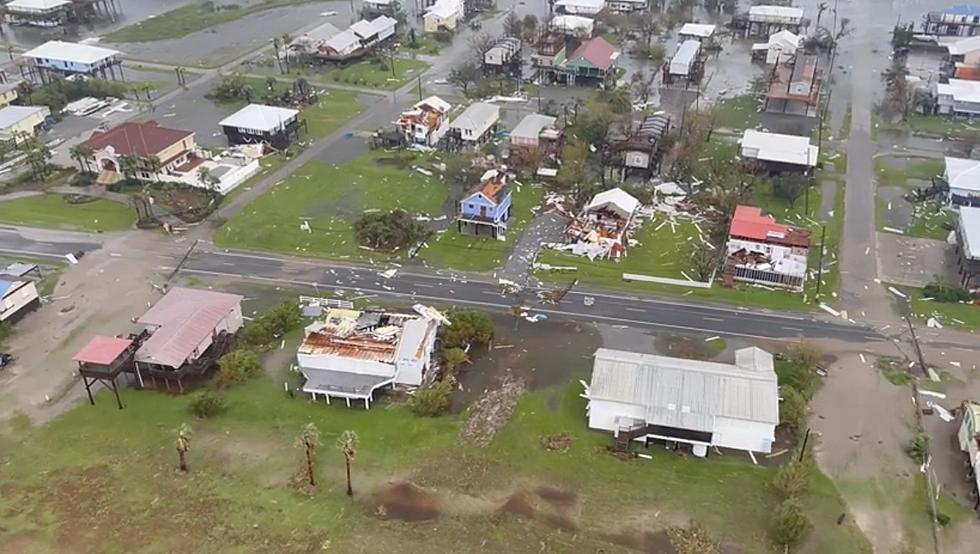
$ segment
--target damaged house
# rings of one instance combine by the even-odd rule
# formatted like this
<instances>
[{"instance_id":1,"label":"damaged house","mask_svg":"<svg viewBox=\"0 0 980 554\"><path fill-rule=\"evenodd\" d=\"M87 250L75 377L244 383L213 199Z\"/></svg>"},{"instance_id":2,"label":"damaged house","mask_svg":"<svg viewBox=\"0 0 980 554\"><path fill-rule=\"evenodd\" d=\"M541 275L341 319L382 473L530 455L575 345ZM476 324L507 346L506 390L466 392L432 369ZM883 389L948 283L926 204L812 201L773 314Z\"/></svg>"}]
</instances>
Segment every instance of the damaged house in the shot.
<instances>
[{"instance_id":1,"label":"damaged house","mask_svg":"<svg viewBox=\"0 0 980 554\"><path fill-rule=\"evenodd\" d=\"M732 286L732 281L743 281L797 290L801 290L805 280L810 240L810 230L776 223L772 216L763 215L759 207L740 205L735 209L730 228L723 273L725 286Z\"/></svg>"},{"instance_id":2,"label":"damaged house","mask_svg":"<svg viewBox=\"0 0 980 554\"><path fill-rule=\"evenodd\" d=\"M511 37L506 37L501 39L483 55L482 70L485 75L513 75L518 76L521 74L522 62L521 52L522 48L522 42L519 38Z\"/></svg>"},{"instance_id":3,"label":"damaged house","mask_svg":"<svg viewBox=\"0 0 980 554\"><path fill-rule=\"evenodd\" d=\"M572 220L566 227L565 232L566 244L552 245L554 249L588 257L591 260L600 259L617 259L625 255L627 232L640 205L639 200L620 188L614 188L595 195L579 216Z\"/></svg>"},{"instance_id":4,"label":"damaged house","mask_svg":"<svg viewBox=\"0 0 980 554\"><path fill-rule=\"evenodd\" d=\"M314 399L324 398L329 405L331 398L343 398L349 407L352 400L364 402L365 408L369 408L375 391L388 387L421 385L431 363L438 327L443 320L437 312L417 304L415 314L333 308L329 309L323 318L306 327L304 340L297 351L297 364L306 381L301 388Z\"/></svg>"},{"instance_id":5,"label":"damaged house","mask_svg":"<svg viewBox=\"0 0 980 554\"><path fill-rule=\"evenodd\" d=\"M757 43L752 45L752 58L756 60L764 60L766 65L771 65L791 60L802 45L804 37L787 30L783 30L771 35L766 43Z\"/></svg>"},{"instance_id":6,"label":"damaged house","mask_svg":"<svg viewBox=\"0 0 980 554\"><path fill-rule=\"evenodd\" d=\"M956 248L957 256L957 272L961 286L970 290L980 288L980 208L964 206L959 209L959 215L956 230L957 244Z\"/></svg>"},{"instance_id":7,"label":"damaged house","mask_svg":"<svg viewBox=\"0 0 980 554\"><path fill-rule=\"evenodd\" d=\"M679 45L673 57L663 64L662 72L664 85L679 83L685 86L699 82L703 76L704 62L702 55L701 42L690 38Z\"/></svg>"},{"instance_id":8,"label":"damaged house","mask_svg":"<svg viewBox=\"0 0 980 554\"><path fill-rule=\"evenodd\" d=\"M561 149L563 138L563 131L558 125L558 118L547 115L532 113L525 116L511 132L509 139L511 156L519 155L517 151L539 149L546 156L557 156Z\"/></svg>"},{"instance_id":9,"label":"damaged house","mask_svg":"<svg viewBox=\"0 0 980 554\"><path fill-rule=\"evenodd\" d=\"M435 147L449 130L449 119L448 115L452 105L437 96L431 96L414 104L412 109L401 113L395 124L400 132L405 143L412 145L419 145L427 147Z\"/></svg>"},{"instance_id":10,"label":"damaged house","mask_svg":"<svg viewBox=\"0 0 980 554\"><path fill-rule=\"evenodd\" d=\"M620 179L625 179L629 176L635 174L648 176L659 169L662 160L664 148L664 139L668 135L670 127L670 117L665 114L653 114L643 118L635 128L628 129L626 133L620 133L610 136L607 164L611 169L620 168Z\"/></svg>"},{"instance_id":11,"label":"damaged house","mask_svg":"<svg viewBox=\"0 0 980 554\"><path fill-rule=\"evenodd\" d=\"M378 46L395 37L397 21L386 15L382 15L372 20L363 19L354 23L347 29L322 40L310 41L305 47L306 52L317 60L339 62L360 59L374 51Z\"/></svg>"},{"instance_id":12,"label":"damaged house","mask_svg":"<svg viewBox=\"0 0 980 554\"><path fill-rule=\"evenodd\" d=\"M469 191L459 203L459 216L457 220L458 230L461 234L466 234L478 236L489 236L495 239L504 240L511 209L512 195L510 187L507 181L507 175L501 170L491 169L484 173L479 183Z\"/></svg>"},{"instance_id":13,"label":"damaged house","mask_svg":"<svg viewBox=\"0 0 980 554\"><path fill-rule=\"evenodd\" d=\"M819 106L821 79L817 66L817 56L811 55L797 54L790 63L781 63L774 65L771 72L765 102L764 111L809 117L816 117Z\"/></svg>"}]
</instances>

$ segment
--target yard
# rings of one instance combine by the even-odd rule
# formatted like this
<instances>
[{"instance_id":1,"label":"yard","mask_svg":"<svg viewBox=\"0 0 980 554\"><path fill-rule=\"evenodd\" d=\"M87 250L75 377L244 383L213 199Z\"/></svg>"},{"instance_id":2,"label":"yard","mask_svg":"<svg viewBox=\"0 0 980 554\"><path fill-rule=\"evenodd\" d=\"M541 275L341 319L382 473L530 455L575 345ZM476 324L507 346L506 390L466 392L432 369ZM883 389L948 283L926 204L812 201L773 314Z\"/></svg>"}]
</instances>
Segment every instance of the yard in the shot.
<instances>
[{"instance_id":1,"label":"yard","mask_svg":"<svg viewBox=\"0 0 980 554\"><path fill-rule=\"evenodd\" d=\"M915 133L923 133L946 136L979 131L980 127L974 122L970 120L948 116L929 116L918 114L911 114L903 121L897 123L877 122L881 129L903 131Z\"/></svg>"},{"instance_id":2,"label":"yard","mask_svg":"<svg viewBox=\"0 0 980 554\"><path fill-rule=\"evenodd\" d=\"M0 202L0 222L17 225L23 225L57 229L100 232L129 229L135 221L135 212L132 208L110 200L98 199L82 203L70 203L61 194L40 194Z\"/></svg>"},{"instance_id":3,"label":"yard","mask_svg":"<svg viewBox=\"0 0 980 554\"><path fill-rule=\"evenodd\" d=\"M368 154L339 167L315 161L305 165L283 182L262 195L218 230L213 239L221 246L246 248L320 257L364 260L386 258L388 254L376 253L359 248L352 229L353 222L367 210L391 210L400 208L413 213L435 215L443 208L447 194L446 186L438 179L427 177L411 170L408 165L423 158L387 157L383 154ZM304 221L309 223L310 233L300 228Z\"/></svg>"},{"instance_id":4,"label":"yard","mask_svg":"<svg viewBox=\"0 0 980 554\"><path fill-rule=\"evenodd\" d=\"M159 15L122 28L109 33L102 37L104 43L146 42L178 38L224 23L236 20L249 15L272 9L309 2L314 0L261 0L242 6L235 4L218 4L212 1L207 1L179 7Z\"/></svg>"},{"instance_id":5,"label":"yard","mask_svg":"<svg viewBox=\"0 0 980 554\"><path fill-rule=\"evenodd\" d=\"M897 287L911 298L910 306L912 315L918 320L924 322L933 317L945 326L980 330L980 306L974 305L933 301L925 298L922 289L907 287Z\"/></svg>"},{"instance_id":6,"label":"yard","mask_svg":"<svg viewBox=\"0 0 980 554\"><path fill-rule=\"evenodd\" d=\"M944 170L943 160L933 158L913 156L879 156L874 159L877 184L876 205L876 228L880 231L896 229L909 236L945 240L951 230L955 217L955 212L944 209L940 202L936 200L913 202L906 199L906 195L913 193L917 187L929 187L932 178L942 174Z\"/></svg>"},{"instance_id":7,"label":"yard","mask_svg":"<svg viewBox=\"0 0 980 554\"><path fill-rule=\"evenodd\" d=\"M760 124L759 107L759 102L753 95L742 95L719 101L714 107L712 113L714 117L714 123L716 127L737 130L756 128Z\"/></svg>"},{"instance_id":8,"label":"yard","mask_svg":"<svg viewBox=\"0 0 980 554\"><path fill-rule=\"evenodd\" d=\"M539 204L543 196L543 188L526 185L517 187L515 184L512 195L512 213L505 242L485 237L476 237L459 233L455 224L451 224L447 230L428 241L428 246L419 252L420 258L435 265L468 271L489 271L501 265L505 254L533 217L530 209Z\"/></svg>"},{"instance_id":9,"label":"yard","mask_svg":"<svg viewBox=\"0 0 980 554\"><path fill-rule=\"evenodd\" d=\"M414 59L395 57L394 62L394 71L389 67L383 67L369 60L365 60L345 66L339 66L320 76L319 80L326 83L331 82L389 90L395 90L405 83L421 74L429 66L425 62Z\"/></svg>"},{"instance_id":10,"label":"yard","mask_svg":"<svg viewBox=\"0 0 980 554\"><path fill-rule=\"evenodd\" d=\"M361 112L362 106L358 99L358 93L344 90L331 89L319 93L317 104L300 107L301 118L307 121L309 135L316 137L323 137L335 131L353 117ZM269 80L260 78L246 78L247 84L252 88L255 101L260 102L265 95L269 93ZM272 79L273 93L281 93L288 89L292 84ZM238 105L242 107L246 104L244 99L227 103Z\"/></svg>"},{"instance_id":11,"label":"yard","mask_svg":"<svg viewBox=\"0 0 980 554\"><path fill-rule=\"evenodd\" d=\"M577 381L524 395L512 419L487 449L457 444L456 435L462 416L414 418L404 406L379 404L370 411L313 403L283 395L280 381L263 377L227 392L228 412L211 420L195 420L187 411L191 397L124 389L125 412L117 410L108 392L99 393L95 406L82 405L38 430L18 420L0 438L0 458L6 475L0 502L0 551L105 551L446 552L592 552L666 542L662 529L696 520L714 537L740 552L767 552L771 511L776 501L770 484L774 470L753 465L743 456L713 456L703 461L652 448L653 460L615 458L608 450L612 438L583 428L584 401ZM846 510L829 478L814 472L804 508L816 527L795 553L870 552L869 545L850 521L838 526L837 517ZM287 483L300 465L301 451L293 443L305 423L314 422L322 435L317 455L319 488L311 497L292 491ZM333 442L348 428L357 432L361 443L352 466L354 499L344 496L344 461ZM194 427L188 459L191 474L184 476L175 473L174 428L185 422ZM541 437L567 432L571 442L566 453L542 448Z\"/></svg>"}]
</instances>

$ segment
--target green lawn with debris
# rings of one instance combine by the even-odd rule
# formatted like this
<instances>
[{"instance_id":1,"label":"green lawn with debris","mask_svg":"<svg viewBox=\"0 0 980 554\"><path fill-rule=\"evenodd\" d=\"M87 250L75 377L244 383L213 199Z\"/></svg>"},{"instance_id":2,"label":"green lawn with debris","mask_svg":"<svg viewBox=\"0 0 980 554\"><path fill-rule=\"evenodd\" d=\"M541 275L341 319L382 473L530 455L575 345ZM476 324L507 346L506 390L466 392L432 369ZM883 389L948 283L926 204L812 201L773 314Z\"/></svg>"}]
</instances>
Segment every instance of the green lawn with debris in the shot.
<instances>
[{"instance_id":1,"label":"green lawn with debris","mask_svg":"<svg viewBox=\"0 0 980 554\"><path fill-rule=\"evenodd\" d=\"M894 286L909 296L911 312L914 318L921 322L925 322L930 318L934 318L943 326L980 330L980 306L976 305L944 302L937 302L924 296L923 289L903 286Z\"/></svg>"},{"instance_id":2,"label":"green lawn with debris","mask_svg":"<svg viewBox=\"0 0 980 554\"><path fill-rule=\"evenodd\" d=\"M428 68L428 64L422 61L408 58L396 57L394 61L394 71L389 67L384 68L371 60L367 60L335 68L319 77L319 81L326 83L335 83L389 90L395 90L408 81L415 78Z\"/></svg>"},{"instance_id":3,"label":"green lawn with debris","mask_svg":"<svg viewBox=\"0 0 980 554\"><path fill-rule=\"evenodd\" d=\"M82 203L70 203L61 194L43 194L7 200L0 202L0 222L10 224L66 230L87 231L95 232L124 230L132 227L136 218L135 210L124 204L104 199L98 199Z\"/></svg>"},{"instance_id":4,"label":"green lawn with debris","mask_svg":"<svg viewBox=\"0 0 980 554\"><path fill-rule=\"evenodd\" d=\"M0 501L0 552L362 552L560 552L598 552L640 542L669 526L696 521L731 551L770 552L770 518L778 500L771 484L775 470L752 464L746 455L728 455L699 459L651 447L652 460L619 458L610 452L611 435L585 429L585 403L577 380L523 395L512 417L487 449L461 444L456 436L464 415L415 418L405 406L379 401L369 410L313 402L285 395L279 378L263 377L225 391L227 412L210 419L196 419L188 411L194 396L123 389L124 411L117 410L110 392L99 392L95 406L81 405L38 429L21 417L0 432L0 461L4 469L4 486ZM837 515L847 511L829 478L815 472L803 507L815 527L794 553L870 553L870 547L850 518L838 526ZM305 424L314 423L321 434L314 471L318 485L312 494L299 493L288 485L302 465L302 451L295 443ZM352 464L353 498L345 496L344 461L334 442L344 430L354 430L361 440ZM192 427L187 476L176 473L175 429L185 422ZM541 445L542 438L567 433L567 451L548 451Z\"/></svg>"},{"instance_id":5,"label":"green lawn with debris","mask_svg":"<svg viewBox=\"0 0 980 554\"><path fill-rule=\"evenodd\" d=\"M401 154L392 157L381 153L371 153L339 166L315 161L307 163L284 181L263 194L221 227L214 236L215 244L221 246L281 252L295 255L367 261L397 257L391 254L360 249L354 236L352 225L366 210L390 211L398 208L421 215L436 215L442 208L447 196L446 185L438 179L420 174L409 167L413 163L424 163L425 157ZM310 232L303 231L299 226L305 221L309 222Z\"/></svg>"},{"instance_id":6,"label":"green lawn with debris","mask_svg":"<svg viewBox=\"0 0 980 554\"><path fill-rule=\"evenodd\" d=\"M980 131L980 126L972 120L948 116L912 114L903 121L896 123L878 121L874 122L880 129L948 136Z\"/></svg>"},{"instance_id":7,"label":"green lawn with debris","mask_svg":"<svg viewBox=\"0 0 980 554\"><path fill-rule=\"evenodd\" d=\"M510 250L529 222L533 219L532 208L540 204L543 197L543 187L526 185L513 185L511 215L505 240L494 240L488 237L477 237L459 233L455 223L451 223L446 231L428 240L428 245L419 252L418 257L428 263L438 266L467 271L489 271L502 265L506 253Z\"/></svg>"},{"instance_id":8,"label":"green lawn with debris","mask_svg":"<svg viewBox=\"0 0 980 554\"><path fill-rule=\"evenodd\" d=\"M759 103L758 99L751 95L742 95L721 100L716 103L712 111L715 127L737 130L751 129L756 127L760 124Z\"/></svg>"},{"instance_id":9,"label":"green lawn with debris","mask_svg":"<svg viewBox=\"0 0 980 554\"><path fill-rule=\"evenodd\" d=\"M907 200L904 196L913 193L917 186L927 186L932 178L941 175L944 170L944 160L919 156L896 156L888 155L875 157L874 164L877 186L896 188L903 191L903 197L890 200L882 193L876 194L876 211L875 218L877 230L889 232L893 229L897 229L907 236L940 240L946 239L955 222L955 212L945 208L940 200L929 200L916 203ZM908 211L911 223L907 225L900 224L895 221L889 221L889 217L902 217L895 214L892 210Z\"/></svg>"}]
</instances>

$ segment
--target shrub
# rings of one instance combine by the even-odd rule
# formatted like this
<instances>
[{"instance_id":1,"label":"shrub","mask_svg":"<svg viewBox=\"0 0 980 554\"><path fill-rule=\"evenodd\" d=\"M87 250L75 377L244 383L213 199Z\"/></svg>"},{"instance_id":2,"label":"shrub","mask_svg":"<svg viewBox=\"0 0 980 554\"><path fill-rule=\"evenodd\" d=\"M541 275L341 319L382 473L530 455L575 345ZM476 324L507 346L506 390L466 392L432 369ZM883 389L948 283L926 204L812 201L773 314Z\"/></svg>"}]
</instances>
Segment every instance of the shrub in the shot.
<instances>
[{"instance_id":1,"label":"shrub","mask_svg":"<svg viewBox=\"0 0 980 554\"><path fill-rule=\"evenodd\" d=\"M470 345L487 345L492 341L494 334L492 321L487 313L476 310L454 310L447 315L452 325L442 327L443 333L443 347L448 348L465 348Z\"/></svg>"},{"instance_id":2,"label":"shrub","mask_svg":"<svg viewBox=\"0 0 980 554\"><path fill-rule=\"evenodd\" d=\"M930 283L924 287L923 292L924 296L932 298L937 302L956 303L965 302L971 300L971 295L968 289L948 286L941 283Z\"/></svg>"},{"instance_id":3,"label":"shrub","mask_svg":"<svg viewBox=\"0 0 980 554\"><path fill-rule=\"evenodd\" d=\"M943 512L935 512L935 520L940 526L945 527L951 522L951 517L947 514Z\"/></svg>"},{"instance_id":4,"label":"shrub","mask_svg":"<svg viewBox=\"0 0 980 554\"><path fill-rule=\"evenodd\" d=\"M214 381L216 387L221 388L236 384L242 383L261 374L262 367L256 354L250 350L238 349L224 355L218 361L219 368Z\"/></svg>"},{"instance_id":5,"label":"shrub","mask_svg":"<svg viewBox=\"0 0 980 554\"><path fill-rule=\"evenodd\" d=\"M409 213L400 209L385 213L369 213L362 216L354 223L354 231L359 243L372 248L390 251L412 245L421 239L424 232L424 226Z\"/></svg>"},{"instance_id":6,"label":"shrub","mask_svg":"<svg viewBox=\"0 0 980 554\"><path fill-rule=\"evenodd\" d=\"M443 414L448 410L449 404L449 395L451 391L451 386L450 380L446 379L429 386L417 389L410 402L410 409L414 415L425 417L436 417Z\"/></svg>"},{"instance_id":7,"label":"shrub","mask_svg":"<svg viewBox=\"0 0 980 554\"><path fill-rule=\"evenodd\" d=\"M773 485L784 499L798 498L804 496L808 490L811 467L807 460L798 461L794 459L780 468L777 472L773 480Z\"/></svg>"},{"instance_id":8,"label":"shrub","mask_svg":"<svg viewBox=\"0 0 980 554\"><path fill-rule=\"evenodd\" d=\"M785 425L791 429L798 436L806 427L808 408L807 401L800 392L790 386L781 386L780 391L782 398L779 408L779 417L780 423Z\"/></svg>"},{"instance_id":9,"label":"shrub","mask_svg":"<svg viewBox=\"0 0 980 554\"><path fill-rule=\"evenodd\" d=\"M789 499L784 501L774 515L773 520L773 539L779 546L791 546L796 544L804 538L812 528L812 524L803 512L799 504L796 500Z\"/></svg>"},{"instance_id":10,"label":"shrub","mask_svg":"<svg viewBox=\"0 0 980 554\"><path fill-rule=\"evenodd\" d=\"M215 417L224 412L226 408L226 404L224 398L219 394L212 391L202 391L195 396L190 405L191 412L196 417L203 419L207 419Z\"/></svg>"},{"instance_id":11,"label":"shrub","mask_svg":"<svg viewBox=\"0 0 980 554\"><path fill-rule=\"evenodd\" d=\"M94 172L84 171L85 172L80 172L73 175L69 182L70 185L80 187L89 186L95 183L96 175Z\"/></svg>"},{"instance_id":12,"label":"shrub","mask_svg":"<svg viewBox=\"0 0 980 554\"><path fill-rule=\"evenodd\" d=\"M442 364L447 374L451 374L459 367L470 362L467 354L464 349L457 347L445 348L441 353Z\"/></svg>"},{"instance_id":13,"label":"shrub","mask_svg":"<svg viewBox=\"0 0 980 554\"><path fill-rule=\"evenodd\" d=\"M906 453L916 462L920 464L924 462L927 454L929 437L921 432L911 439L906 449Z\"/></svg>"},{"instance_id":14,"label":"shrub","mask_svg":"<svg viewBox=\"0 0 980 554\"><path fill-rule=\"evenodd\" d=\"M297 327L302 321L301 314L298 304L289 300L284 300L278 305L246 324L241 332L241 338L246 344L256 347L265 347L287 332Z\"/></svg>"}]
</instances>

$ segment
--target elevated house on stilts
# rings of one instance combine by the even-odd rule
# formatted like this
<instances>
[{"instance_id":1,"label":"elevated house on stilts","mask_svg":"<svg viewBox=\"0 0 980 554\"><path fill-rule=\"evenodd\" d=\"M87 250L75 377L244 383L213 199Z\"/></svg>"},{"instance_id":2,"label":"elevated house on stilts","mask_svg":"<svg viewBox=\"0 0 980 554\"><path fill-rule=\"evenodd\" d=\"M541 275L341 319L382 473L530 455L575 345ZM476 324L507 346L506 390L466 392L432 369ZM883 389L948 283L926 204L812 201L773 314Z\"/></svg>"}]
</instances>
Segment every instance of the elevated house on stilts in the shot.
<instances>
[{"instance_id":1,"label":"elevated house on stilts","mask_svg":"<svg viewBox=\"0 0 980 554\"><path fill-rule=\"evenodd\" d=\"M24 53L22 61L18 64L23 78L35 82L47 83L51 74L62 75L84 75L88 77L117 80L124 80L122 65L122 54L118 50L83 44L60 41L50 41Z\"/></svg>"}]
</instances>

